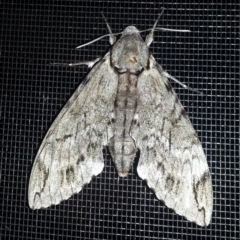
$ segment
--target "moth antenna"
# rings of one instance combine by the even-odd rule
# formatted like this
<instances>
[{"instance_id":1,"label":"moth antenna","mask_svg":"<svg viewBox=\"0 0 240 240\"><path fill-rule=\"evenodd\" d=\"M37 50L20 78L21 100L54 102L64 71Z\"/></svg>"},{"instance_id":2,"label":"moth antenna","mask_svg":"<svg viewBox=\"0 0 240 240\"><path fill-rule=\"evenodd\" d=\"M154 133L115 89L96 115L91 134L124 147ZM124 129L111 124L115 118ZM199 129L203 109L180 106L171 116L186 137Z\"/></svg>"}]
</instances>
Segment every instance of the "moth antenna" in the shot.
<instances>
[{"instance_id":1,"label":"moth antenna","mask_svg":"<svg viewBox=\"0 0 240 240\"><path fill-rule=\"evenodd\" d=\"M150 47L151 42L152 44L153 38L153 34L158 22L164 11L164 8L162 8L162 11L159 15L152 28L151 29L150 33L148 34L145 41L148 47L149 45Z\"/></svg>"},{"instance_id":2,"label":"moth antenna","mask_svg":"<svg viewBox=\"0 0 240 240\"><path fill-rule=\"evenodd\" d=\"M192 32L189 30L180 30L176 29L162 28L155 28L155 32L157 30L165 31L176 32ZM150 29L147 29L139 31L139 33L146 32L148 32L152 30L152 28L148 28Z\"/></svg>"},{"instance_id":3,"label":"moth antenna","mask_svg":"<svg viewBox=\"0 0 240 240\"><path fill-rule=\"evenodd\" d=\"M162 12L159 15L152 28L140 31L139 30L140 34L142 32L150 31L150 32L147 36L145 41L148 47L152 43L153 39L153 32L156 30L168 31L177 32L192 32L189 30L180 30L164 28L156 28L158 22L164 11L164 8L162 8ZM106 18L103 13L104 12L101 12L102 16L103 17L109 31L109 34L106 34L95 39L87 43L81 45L75 48L77 48L78 49L84 47L93 43L103 38L108 37L109 37L109 41L112 46L116 41L116 35L119 35L123 33L123 32L116 33L112 33L111 27L110 26Z\"/></svg>"},{"instance_id":4,"label":"moth antenna","mask_svg":"<svg viewBox=\"0 0 240 240\"><path fill-rule=\"evenodd\" d=\"M179 30L175 29L163 28L155 28L155 30L167 31L176 32L192 32L189 30Z\"/></svg>"},{"instance_id":5,"label":"moth antenna","mask_svg":"<svg viewBox=\"0 0 240 240\"><path fill-rule=\"evenodd\" d=\"M110 33L111 34L106 34L95 39L87 43L81 45L75 48L78 49L84 47L93 43L101 39L109 36L111 40L111 36L112 36L114 35ZM123 33L124 32L122 32L114 34L115 35L119 35Z\"/></svg>"},{"instance_id":6,"label":"moth antenna","mask_svg":"<svg viewBox=\"0 0 240 240\"><path fill-rule=\"evenodd\" d=\"M112 33L106 34L95 39L87 43L81 45L75 48L78 49L84 47L93 43L103 38L108 37L110 38L110 44L113 44L116 40L115 34L116 35L124 34L122 33L124 32L114 33L110 32ZM110 26L109 29L111 32Z\"/></svg>"},{"instance_id":7,"label":"moth antenna","mask_svg":"<svg viewBox=\"0 0 240 240\"><path fill-rule=\"evenodd\" d=\"M116 38L113 34L110 26L106 18L103 13L104 12L101 12L102 16L103 17L108 29L110 34L109 37L109 41L112 46L116 41Z\"/></svg>"}]
</instances>

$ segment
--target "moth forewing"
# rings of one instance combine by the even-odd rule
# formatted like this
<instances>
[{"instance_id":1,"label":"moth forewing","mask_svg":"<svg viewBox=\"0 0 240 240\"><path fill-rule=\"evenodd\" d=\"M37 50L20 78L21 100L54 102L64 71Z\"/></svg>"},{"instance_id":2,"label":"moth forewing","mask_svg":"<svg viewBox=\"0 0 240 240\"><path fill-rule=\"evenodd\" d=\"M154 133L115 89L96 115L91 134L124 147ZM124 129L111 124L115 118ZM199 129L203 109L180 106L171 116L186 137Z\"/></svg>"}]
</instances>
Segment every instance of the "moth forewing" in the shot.
<instances>
[{"instance_id":1,"label":"moth forewing","mask_svg":"<svg viewBox=\"0 0 240 240\"><path fill-rule=\"evenodd\" d=\"M169 82L167 77L177 80L164 71L148 50L153 38L153 33L158 21L156 21L144 43L137 28L133 26L126 27L119 40L115 42L114 34L110 31L110 41L113 45L108 53L100 60L75 64L67 64L70 66L84 64L93 67L83 83L77 89L53 123L44 139L36 156L32 170L29 185L29 204L32 209L44 208L67 199L82 189L84 185L90 182L93 176L98 175L102 171L104 164L102 153L102 147L108 146L119 176L126 177L133 163L137 151L140 150L140 157L137 169L139 176L146 181L149 187L155 192L156 196L177 213L202 226L208 225L211 219L212 209L212 190L211 179L206 159L200 142L189 119Z\"/></svg>"}]
</instances>

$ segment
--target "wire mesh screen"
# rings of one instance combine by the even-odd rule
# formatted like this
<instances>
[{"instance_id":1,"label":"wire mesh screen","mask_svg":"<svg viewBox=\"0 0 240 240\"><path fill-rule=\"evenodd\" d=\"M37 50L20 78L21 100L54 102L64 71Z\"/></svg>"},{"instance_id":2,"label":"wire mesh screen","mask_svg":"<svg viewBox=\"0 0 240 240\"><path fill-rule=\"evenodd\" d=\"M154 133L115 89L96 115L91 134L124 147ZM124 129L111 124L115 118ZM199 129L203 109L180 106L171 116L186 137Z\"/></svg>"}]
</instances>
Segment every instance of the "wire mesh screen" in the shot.
<instances>
[{"instance_id":1,"label":"wire mesh screen","mask_svg":"<svg viewBox=\"0 0 240 240\"><path fill-rule=\"evenodd\" d=\"M240 4L237 0L228 2L190 1L51 1L11 1L1 4L2 29L1 34L1 157L1 225L0 239L178 239L239 239L239 103L239 29L240 19L239 14ZM214 205L211 223L208 227L200 227L180 216L164 205L138 176L136 169L139 156L137 156L127 178L119 178L107 149L103 150L105 165L102 173L96 177L77 194L55 206L35 211L29 208L27 196L29 178L34 158L45 134L59 112L89 71L85 66L73 67L54 66L50 63L88 61L104 56L110 46L108 37L78 50L74 48L109 32L100 11L103 11L114 33L122 31L125 27L133 25L142 30L152 27L162 7L166 8L157 26L175 29L190 29L191 33L155 31L151 50L154 57L163 68L183 83L204 93L203 96L195 92L184 89L173 81L172 85L180 99L203 145L212 176Z\"/></svg>"}]
</instances>

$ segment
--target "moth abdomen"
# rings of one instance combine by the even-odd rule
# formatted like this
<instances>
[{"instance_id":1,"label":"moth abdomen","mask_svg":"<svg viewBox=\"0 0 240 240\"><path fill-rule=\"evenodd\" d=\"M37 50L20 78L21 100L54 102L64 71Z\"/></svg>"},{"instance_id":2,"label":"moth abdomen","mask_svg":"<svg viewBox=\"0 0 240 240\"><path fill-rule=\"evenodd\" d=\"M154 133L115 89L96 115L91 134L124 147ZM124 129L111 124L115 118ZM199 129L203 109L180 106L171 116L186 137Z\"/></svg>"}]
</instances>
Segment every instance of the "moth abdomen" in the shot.
<instances>
[{"instance_id":1,"label":"moth abdomen","mask_svg":"<svg viewBox=\"0 0 240 240\"><path fill-rule=\"evenodd\" d=\"M120 137L115 137L115 136L110 139L109 148L112 158L117 170L119 176L122 177L126 177L131 168L132 165L137 151L134 140L129 136L124 138Z\"/></svg>"},{"instance_id":2,"label":"moth abdomen","mask_svg":"<svg viewBox=\"0 0 240 240\"><path fill-rule=\"evenodd\" d=\"M123 74L119 76L118 89L116 97L114 106L115 110L116 121L112 124L114 135L109 141L109 149L118 172L118 175L122 177L126 177L131 167L135 157L137 150L134 139L130 135L130 130L135 113L137 106L137 90L136 88L138 79L136 75L128 73Z\"/></svg>"}]
</instances>

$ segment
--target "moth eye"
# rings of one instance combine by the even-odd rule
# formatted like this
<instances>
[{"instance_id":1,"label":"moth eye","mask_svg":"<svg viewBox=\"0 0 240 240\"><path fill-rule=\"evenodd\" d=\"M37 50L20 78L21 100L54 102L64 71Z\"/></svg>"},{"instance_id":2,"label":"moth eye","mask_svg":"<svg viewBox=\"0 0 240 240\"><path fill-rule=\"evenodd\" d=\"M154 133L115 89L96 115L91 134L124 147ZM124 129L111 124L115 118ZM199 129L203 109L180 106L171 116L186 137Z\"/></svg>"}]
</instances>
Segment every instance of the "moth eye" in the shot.
<instances>
[{"instance_id":1,"label":"moth eye","mask_svg":"<svg viewBox=\"0 0 240 240\"><path fill-rule=\"evenodd\" d=\"M127 70L118 66L114 66L114 68L117 72L121 74L121 73L125 73Z\"/></svg>"},{"instance_id":2,"label":"moth eye","mask_svg":"<svg viewBox=\"0 0 240 240\"><path fill-rule=\"evenodd\" d=\"M143 71L144 70L143 67L141 67L135 71L135 75L137 75L137 76L141 74Z\"/></svg>"},{"instance_id":3,"label":"moth eye","mask_svg":"<svg viewBox=\"0 0 240 240\"><path fill-rule=\"evenodd\" d=\"M114 123L115 123L115 119L113 117L109 122L108 120L108 125L110 125Z\"/></svg>"}]
</instances>

